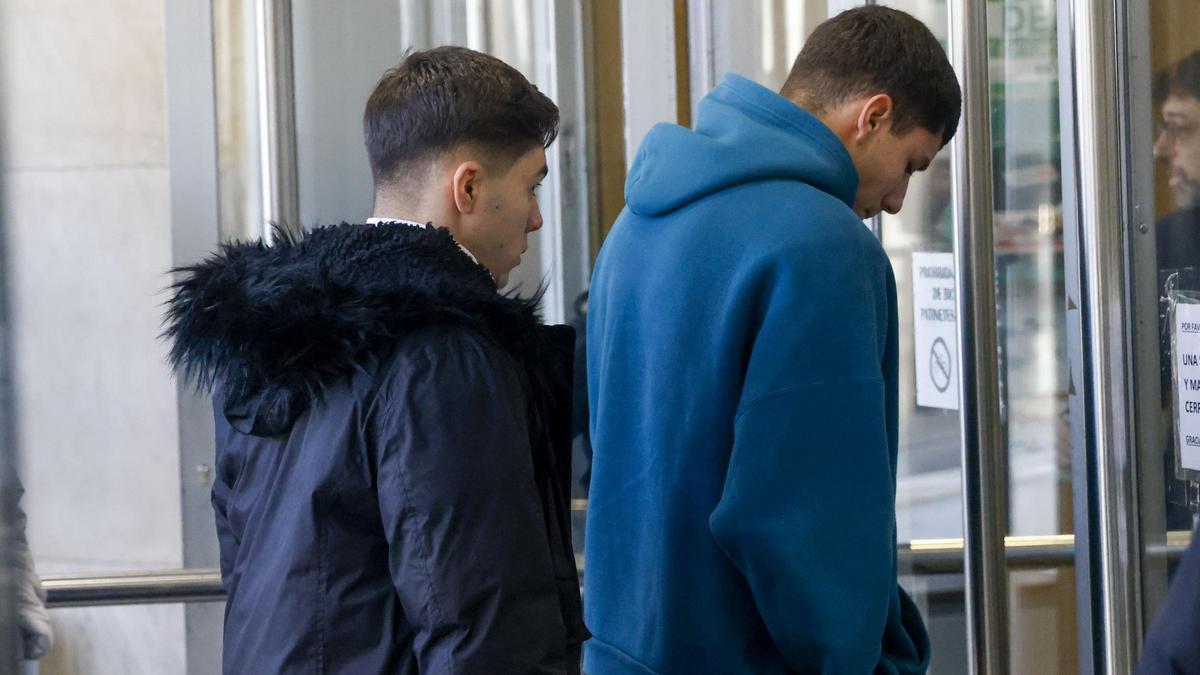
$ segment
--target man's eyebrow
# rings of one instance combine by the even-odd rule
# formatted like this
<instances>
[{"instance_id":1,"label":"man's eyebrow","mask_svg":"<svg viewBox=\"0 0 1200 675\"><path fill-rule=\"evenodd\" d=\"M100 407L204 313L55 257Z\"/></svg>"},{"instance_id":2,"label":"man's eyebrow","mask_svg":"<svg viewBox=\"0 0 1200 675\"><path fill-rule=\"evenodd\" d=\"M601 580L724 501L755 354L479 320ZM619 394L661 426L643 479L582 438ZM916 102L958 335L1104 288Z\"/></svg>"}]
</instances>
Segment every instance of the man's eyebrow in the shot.
<instances>
[{"instance_id":1,"label":"man's eyebrow","mask_svg":"<svg viewBox=\"0 0 1200 675\"><path fill-rule=\"evenodd\" d=\"M539 170L535 175L540 180L545 177L548 173L548 165L543 164Z\"/></svg>"}]
</instances>

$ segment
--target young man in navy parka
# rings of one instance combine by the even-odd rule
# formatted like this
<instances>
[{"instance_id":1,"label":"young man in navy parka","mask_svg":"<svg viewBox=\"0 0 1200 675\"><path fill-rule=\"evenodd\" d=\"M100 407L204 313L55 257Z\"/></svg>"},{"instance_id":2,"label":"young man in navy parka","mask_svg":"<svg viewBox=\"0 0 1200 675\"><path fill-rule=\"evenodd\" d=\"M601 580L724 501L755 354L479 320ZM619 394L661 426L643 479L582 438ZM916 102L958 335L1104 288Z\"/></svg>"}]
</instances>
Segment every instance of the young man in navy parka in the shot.
<instances>
[{"instance_id":1,"label":"young man in navy parka","mask_svg":"<svg viewBox=\"0 0 1200 675\"><path fill-rule=\"evenodd\" d=\"M326 227L273 244L231 244L200 265L184 270L169 310L177 366L214 388L217 452L213 500L226 601L224 666L226 673L578 673L581 642L586 638L569 526L570 420L573 332L541 326L532 303L498 293L542 222L535 190L547 172L545 149L556 136L558 112L553 103L510 66L479 52L451 47L413 53L381 79L366 106L363 125L376 188L373 218L365 224Z\"/></svg>"},{"instance_id":2,"label":"young man in navy parka","mask_svg":"<svg viewBox=\"0 0 1200 675\"><path fill-rule=\"evenodd\" d=\"M587 342L593 457L586 544L586 618L594 636L585 649L585 670L591 675L666 673L820 673L834 675L925 672L930 649L921 616L897 583L895 525L898 325L895 282L889 259L862 219L900 211L911 174L925 169L957 130L961 93L943 49L925 26L909 15L880 6L849 10L819 26L806 42L780 94L732 74L700 102L694 130L661 123L640 145L626 182L626 207L602 247L591 283Z\"/></svg>"}]
</instances>

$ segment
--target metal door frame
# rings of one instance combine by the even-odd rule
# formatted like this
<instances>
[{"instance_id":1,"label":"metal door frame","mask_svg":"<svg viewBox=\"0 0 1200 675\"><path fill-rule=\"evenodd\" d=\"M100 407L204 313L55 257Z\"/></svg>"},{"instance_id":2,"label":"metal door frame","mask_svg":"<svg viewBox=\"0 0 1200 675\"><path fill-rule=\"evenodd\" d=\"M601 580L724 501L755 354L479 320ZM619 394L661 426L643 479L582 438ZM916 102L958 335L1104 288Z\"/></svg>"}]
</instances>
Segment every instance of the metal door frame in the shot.
<instances>
[{"instance_id":1,"label":"metal door frame","mask_svg":"<svg viewBox=\"0 0 1200 675\"><path fill-rule=\"evenodd\" d=\"M1144 3L1123 3L1116 0L1072 0L1059 6L1059 37L1064 177L1064 218L1071 362L1078 396L1072 398L1073 468L1081 672L1126 673L1136 668L1145 619L1165 592L1166 559L1148 552L1165 547L1164 492L1161 477L1161 447L1156 260L1154 229L1153 161L1150 152L1151 86L1149 50L1149 9Z\"/></svg>"},{"instance_id":2,"label":"metal door frame","mask_svg":"<svg viewBox=\"0 0 1200 675\"><path fill-rule=\"evenodd\" d=\"M12 548L10 543L15 534L12 494L16 491L17 459L14 400L13 361L7 270L12 269L7 263L7 233L4 209L0 206L0 554L5 554ZM16 584L20 582L11 565L3 564L0 568L0 675L16 675L19 671L18 655L21 645L17 621L16 598ZM0 205L4 205L4 186L0 182ZM9 560L8 555L2 555L0 560Z\"/></svg>"}]
</instances>

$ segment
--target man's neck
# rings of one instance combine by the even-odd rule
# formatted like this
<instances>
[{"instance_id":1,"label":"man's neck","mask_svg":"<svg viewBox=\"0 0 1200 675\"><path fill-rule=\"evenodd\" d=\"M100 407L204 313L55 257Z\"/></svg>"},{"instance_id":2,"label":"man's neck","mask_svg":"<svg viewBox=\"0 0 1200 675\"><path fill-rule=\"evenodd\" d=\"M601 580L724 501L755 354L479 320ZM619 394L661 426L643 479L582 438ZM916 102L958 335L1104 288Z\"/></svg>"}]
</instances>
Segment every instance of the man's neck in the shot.
<instances>
[{"instance_id":1,"label":"man's neck","mask_svg":"<svg viewBox=\"0 0 1200 675\"><path fill-rule=\"evenodd\" d=\"M437 209L429 208L431 205L423 203L425 200L406 199L398 195L376 192L371 218L423 223L440 222L441 218L432 217L437 213Z\"/></svg>"}]
</instances>

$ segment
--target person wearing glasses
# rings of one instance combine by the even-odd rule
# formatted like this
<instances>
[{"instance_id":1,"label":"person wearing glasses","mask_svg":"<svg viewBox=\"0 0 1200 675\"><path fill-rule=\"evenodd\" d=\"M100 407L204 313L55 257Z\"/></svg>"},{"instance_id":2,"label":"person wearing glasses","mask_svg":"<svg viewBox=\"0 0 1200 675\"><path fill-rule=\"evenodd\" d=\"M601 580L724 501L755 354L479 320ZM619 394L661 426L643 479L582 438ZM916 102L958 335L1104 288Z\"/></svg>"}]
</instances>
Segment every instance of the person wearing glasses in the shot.
<instances>
[{"instance_id":1,"label":"person wearing glasses","mask_svg":"<svg viewBox=\"0 0 1200 675\"><path fill-rule=\"evenodd\" d=\"M1162 219L1157 226L1158 265L1160 269L1178 269L1200 266L1200 130L1200 49L1178 61L1159 75L1155 87L1155 99L1161 113L1161 120L1157 125L1153 153L1168 173L1168 184L1176 210Z\"/></svg>"},{"instance_id":2,"label":"person wearing glasses","mask_svg":"<svg viewBox=\"0 0 1200 675\"><path fill-rule=\"evenodd\" d=\"M1155 102L1162 116L1156 130L1153 154L1168 173L1168 184L1175 209L1156 223L1156 237L1160 290L1162 388L1164 405L1171 405L1171 371L1170 326L1167 320L1166 285L1170 283L1177 288L1200 290L1200 116L1200 53L1198 49L1161 72L1155 84ZM1174 572L1169 592L1146 637L1138 675L1200 675L1200 569L1200 529L1193 533L1193 541L1183 560ZM1164 457L1164 472L1169 500L1166 516L1168 529L1190 529L1194 515L1182 500L1184 483L1175 476L1173 450L1168 450Z\"/></svg>"}]
</instances>

